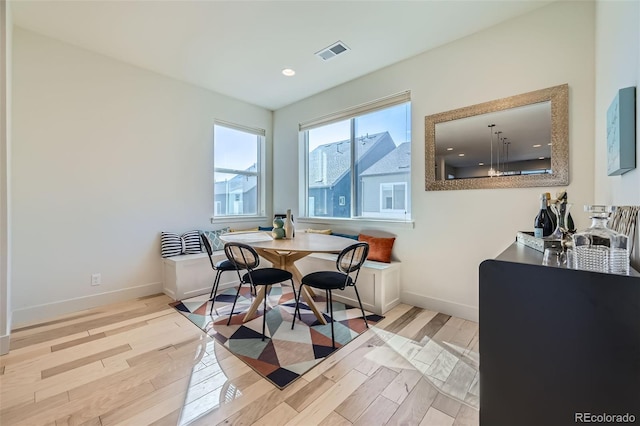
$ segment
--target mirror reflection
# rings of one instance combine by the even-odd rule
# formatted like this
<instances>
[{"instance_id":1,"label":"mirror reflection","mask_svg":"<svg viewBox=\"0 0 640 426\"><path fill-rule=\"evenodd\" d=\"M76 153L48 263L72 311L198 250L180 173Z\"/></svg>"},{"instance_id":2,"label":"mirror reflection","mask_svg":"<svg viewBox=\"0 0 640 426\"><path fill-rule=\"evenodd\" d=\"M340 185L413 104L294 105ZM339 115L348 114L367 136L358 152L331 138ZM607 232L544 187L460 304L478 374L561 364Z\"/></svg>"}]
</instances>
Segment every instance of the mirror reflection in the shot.
<instances>
[{"instance_id":1,"label":"mirror reflection","mask_svg":"<svg viewBox=\"0 0 640 426\"><path fill-rule=\"evenodd\" d=\"M466 179L491 176L496 177L525 174L540 174L551 173L551 102L547 101L516 108L469 117L458 120L435 124L436 144L436 180Z\"/></svg>"},{"instance_id":2,"label":"mirror reflection","mask_svg":"<svg viewBox=\"0 0 640 426\"><path fill-rule=\"evenodd\" d=\"M568 84L548 88L444 112L425 117L425 189L430 190L500 188L568 185L569 181L568 96Z\"/></svg>"}]
</instances>

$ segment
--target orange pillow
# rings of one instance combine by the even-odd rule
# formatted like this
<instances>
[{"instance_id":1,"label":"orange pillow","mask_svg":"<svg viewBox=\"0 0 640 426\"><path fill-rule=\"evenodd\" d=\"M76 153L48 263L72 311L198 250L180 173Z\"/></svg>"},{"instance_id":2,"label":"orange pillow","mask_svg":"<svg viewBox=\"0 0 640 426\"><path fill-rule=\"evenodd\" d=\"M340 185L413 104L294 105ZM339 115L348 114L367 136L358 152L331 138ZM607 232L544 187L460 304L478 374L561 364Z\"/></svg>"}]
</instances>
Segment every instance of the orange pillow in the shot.
<instances>
[{"instance_id":1,"label":"orange pillow","mask_svg":"<svg viewBox=\"0 0 640 426\"><path fill-rule=\"evenodd\" d=\"M395 237L386 238L369 236L360 233L357 240L367 242L369 245L369 251L367 260L378 261L386 263L390 263L391 259L391 253L395 238Z\"/></svg>"}]
</instances>

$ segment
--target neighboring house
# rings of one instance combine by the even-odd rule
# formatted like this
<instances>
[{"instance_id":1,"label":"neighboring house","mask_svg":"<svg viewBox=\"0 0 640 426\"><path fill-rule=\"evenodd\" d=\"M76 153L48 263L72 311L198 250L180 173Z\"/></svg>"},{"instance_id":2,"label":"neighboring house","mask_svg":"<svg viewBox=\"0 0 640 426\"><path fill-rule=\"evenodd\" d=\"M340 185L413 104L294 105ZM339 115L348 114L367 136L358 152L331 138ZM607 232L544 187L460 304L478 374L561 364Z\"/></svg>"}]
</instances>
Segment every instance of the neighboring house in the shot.
<instances>
[{"instance_id":1,"label":"neighboring house","mask_svg":"<svg viewBox=\"0 0 640 426\"><path fill-rule=\"evenodd\" d=\"M245 175L236 175L228 180L215 182L214 194L215 212L216 215L231 215L256 214L257 210L256 200L257 180L255 177L249 177ZM254 172L258 169L255 163L245 170L247 171Z\"/></svg>"},{"instance_id":2,"label":"neighboring house","mask_svg":"<svg viewBox=\"0 0 640 426\"><path fill-rule=\"evenodd\" d=\"M384 156L360 175L360 193L362 197L362 215L369 217L383 216L388 218L393 217L400 219L405 218L406 212L410 210L410 176L411 154L411 142L405 142L396 147L394 151Z\"/></svg>"},{"instance_id":3,"label":"neighboring house","mask_svg":"<svg viewBox=\"0 0 640 426\"><path fill-rule=\"evenodd\" d=\"M309 212L311 216L350 217L351 213L351 175L350 160L351 143L349 139L319 146L312 151L309 156ZM386 155L394 150L396 146L388 132L384 132L356 138L357 147L355 168L356 173L366 170Z\"/></svg>"}]
</instances>

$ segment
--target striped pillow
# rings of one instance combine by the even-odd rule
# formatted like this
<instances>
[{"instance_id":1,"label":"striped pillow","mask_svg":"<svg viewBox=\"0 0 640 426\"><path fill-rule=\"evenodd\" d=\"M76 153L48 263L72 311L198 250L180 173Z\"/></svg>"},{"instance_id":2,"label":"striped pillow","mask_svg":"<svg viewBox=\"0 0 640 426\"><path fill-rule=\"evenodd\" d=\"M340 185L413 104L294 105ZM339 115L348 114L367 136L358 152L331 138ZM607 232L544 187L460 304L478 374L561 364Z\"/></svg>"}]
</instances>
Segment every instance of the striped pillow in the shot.
<instances>
[{"instance_id":1,"label":"striped pillow","mask_svg":"<svg viewBox=\"0 0 640 426\"><path fill-rule=\"evenodd\" d=\"M174 233L164 232L161 233L161 254L163 258L181 255L182 254L194 254L201 253L201 251L199 231L195 230L185 233L180 236Z\"/></svg>"}]
</instances>

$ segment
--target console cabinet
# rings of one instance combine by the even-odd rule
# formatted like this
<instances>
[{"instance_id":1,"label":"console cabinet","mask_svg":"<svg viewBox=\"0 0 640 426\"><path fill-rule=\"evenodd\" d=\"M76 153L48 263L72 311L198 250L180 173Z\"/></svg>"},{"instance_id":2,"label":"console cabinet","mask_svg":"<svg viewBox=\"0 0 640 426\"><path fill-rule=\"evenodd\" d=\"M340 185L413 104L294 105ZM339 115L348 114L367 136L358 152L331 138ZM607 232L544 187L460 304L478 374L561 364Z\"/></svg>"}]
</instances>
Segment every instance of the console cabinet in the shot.
<instances>
[{"instance_id":1,"label":"console cabinet","mask_svg":"<svg viewBox=\"0 0 640 426\"><path fill-rule=\"evenodd\" d=\"M480 424L490 426L533 426L574 425L580 422L578 415L632 415L640 422L640 276L633 270L634 277L542 266L542 253L515 243L495 259L484 261L479 268L480 394Z\"/></svg>"}]
</instances>

